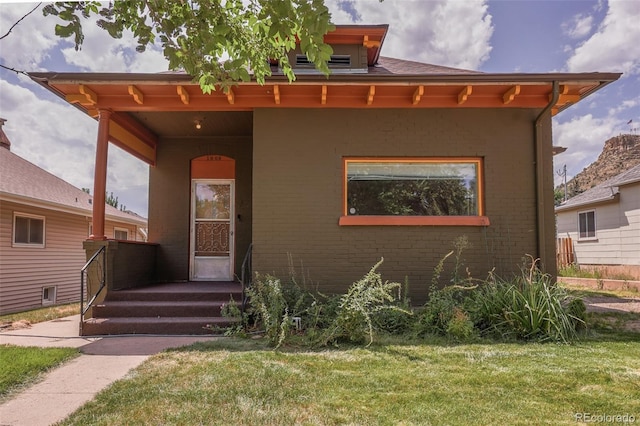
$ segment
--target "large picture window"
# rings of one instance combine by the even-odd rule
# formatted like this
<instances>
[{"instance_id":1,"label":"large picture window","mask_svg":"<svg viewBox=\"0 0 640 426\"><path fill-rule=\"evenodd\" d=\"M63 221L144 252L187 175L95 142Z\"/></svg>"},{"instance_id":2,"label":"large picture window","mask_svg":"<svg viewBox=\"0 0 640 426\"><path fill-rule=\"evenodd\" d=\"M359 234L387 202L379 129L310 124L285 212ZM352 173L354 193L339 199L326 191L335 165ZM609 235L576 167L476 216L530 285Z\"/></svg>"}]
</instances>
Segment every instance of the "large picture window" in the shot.
<instances>
[{"instance_id":1,"label":"large picture window","mask_svg":"<svg viewBox=\"0 0 640 426\"><path fill-rule=\"evenodd\" d=\"M344 211L340 223L344 225L375 224L406 224L427 225L431 224L456 225L488 225L488 221L484 214L482 200L482 162L480 158L417 158L403 159L391 158L377 159L345 158L344 163Z\"/></svg>"},{"instance_id":2,"label":"large picture window","mask_svg":"<svg viewBox=\"0 0 640 426\"><path fill-rule=\"evenodd\" d=\"M581 212L578 214L579 222L579 239L595 239L596 237L595 210L590 210L592 211Z\"/></svg>"},{"instance_id":3,"label":"large picture window","mask_svg":"<svg viewBox=\"0 0 640 426\"><path fill-rule=\"evenodd\" d=\"M17 246L44 247L45 241L45 222L44 217L19 213L14 213L13 240L13 245Z\"/></svg>"}]
</instances>

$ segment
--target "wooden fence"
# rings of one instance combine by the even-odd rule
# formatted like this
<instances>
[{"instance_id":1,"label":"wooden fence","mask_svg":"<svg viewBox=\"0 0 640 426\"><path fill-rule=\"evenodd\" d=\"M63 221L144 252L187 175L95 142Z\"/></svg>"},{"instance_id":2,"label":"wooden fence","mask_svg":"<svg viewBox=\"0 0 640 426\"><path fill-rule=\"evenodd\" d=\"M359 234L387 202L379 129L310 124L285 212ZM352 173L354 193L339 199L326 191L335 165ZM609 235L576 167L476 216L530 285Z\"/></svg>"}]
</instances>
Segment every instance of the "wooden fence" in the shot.
<instances>
[{"instance_id":1,"label":"wooden fence","mask_svg":"<svg viewBox=\"0 0 640 426\"><path fill-rule=\"evenodd\" d=\"M574 254L572 239L569 237L562 237L556 239L556 248L557 266L559 269L575 263L575 252Z\"/></svg>"}]
</instances>

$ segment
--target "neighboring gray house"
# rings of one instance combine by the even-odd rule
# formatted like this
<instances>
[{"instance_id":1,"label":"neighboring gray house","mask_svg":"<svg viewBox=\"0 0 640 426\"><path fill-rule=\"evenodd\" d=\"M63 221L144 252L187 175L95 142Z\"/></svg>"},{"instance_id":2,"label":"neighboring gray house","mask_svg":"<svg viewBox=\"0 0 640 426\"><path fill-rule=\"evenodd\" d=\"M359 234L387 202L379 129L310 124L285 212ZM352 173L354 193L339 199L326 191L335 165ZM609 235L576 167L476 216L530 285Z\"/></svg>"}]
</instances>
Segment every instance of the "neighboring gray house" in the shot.
<instances>
[{"instance_id":1,"label":"neighboring gray house","mask_svg":"<svg viewBox=\"0 0 640 426\"><path fill-rule=\"evenodd\" d=\"M640 279L640 165L637 165L594 187L568 200L556 208L557 220L557 232L559 239L568 237L572 239L576 263L582 267L607 268L610 272L622 274Z\"/></svg>"},{"instance_id":2,"label":"neighboring gray house","mask_svg":"<svg viewBox=\"0 0 640 426\"><path fill-rule=\"evenodd\" d=\"M86 261L83 243L91 234L92 218L92 196L22 158L10 151L11 143L2 129L5 120L0 119L0 315L50 305L78 301L80 297L80 270ZM106 229L109 239L146 242L146 219L134 214L123 212L107 204L106 209Z\"/></svg>"}]
</instances>

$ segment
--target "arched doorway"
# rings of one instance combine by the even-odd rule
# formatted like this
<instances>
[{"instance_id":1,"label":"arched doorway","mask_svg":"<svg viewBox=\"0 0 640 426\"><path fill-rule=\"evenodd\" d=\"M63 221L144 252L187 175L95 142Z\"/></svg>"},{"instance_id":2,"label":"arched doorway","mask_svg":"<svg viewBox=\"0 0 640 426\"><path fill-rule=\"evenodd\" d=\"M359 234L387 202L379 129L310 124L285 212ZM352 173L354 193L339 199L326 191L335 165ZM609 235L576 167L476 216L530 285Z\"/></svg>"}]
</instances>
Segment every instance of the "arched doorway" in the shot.
<instances>
[{"instance_id":1,"label":"arched doorway","mask_svg":"<svg viewBox=\"0 0 640 426\"><path fill-rule=\"evenodd\" d=\"M215 155L206 155L191 160L191 203L190 226L190 280L199 281L232 281L234 277L235 245L234 233L235 201L235 160L228 157Z\"/></svg>"}]
</instances>

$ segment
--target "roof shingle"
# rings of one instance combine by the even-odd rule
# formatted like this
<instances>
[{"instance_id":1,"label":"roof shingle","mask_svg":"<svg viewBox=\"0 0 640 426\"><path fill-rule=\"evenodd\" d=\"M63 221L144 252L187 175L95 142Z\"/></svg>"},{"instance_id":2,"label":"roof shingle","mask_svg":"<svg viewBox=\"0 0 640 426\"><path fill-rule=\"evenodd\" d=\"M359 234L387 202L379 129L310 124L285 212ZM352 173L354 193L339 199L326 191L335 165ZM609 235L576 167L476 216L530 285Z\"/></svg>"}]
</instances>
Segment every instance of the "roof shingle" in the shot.
<instances>
[{"instance_id":1,"label":"roof shingle","mask_svg":"<svg viewBox=\"0 0 640 426\"><path fill-rule=\"evenodd\" d=\"M640 182L640 164L639 164L595 186L576 196L571 198L556 208L556 211L561 211L609 200L614 198L619 192L619 186L623 186L631 183Z\"/></svg>"},{"instance_id":2,"label":"roof shingle","mask_svg":"<svg viewBox=\"0 0 640 426\"><path fill-rule=\"evenodd\" d=\"M0 172L2 177L0 181L0 197L16 196L25 201L29 201L35 204L41 203L50 205L55 208L76 210L91 217L92 213L92 203L93 197L65 181L4 148L0 148ZM106 205L106 215L112 219L125 221L145 226L147 221L142 217L118 210L112 206Z\"/></svg>"}]
</instances>

